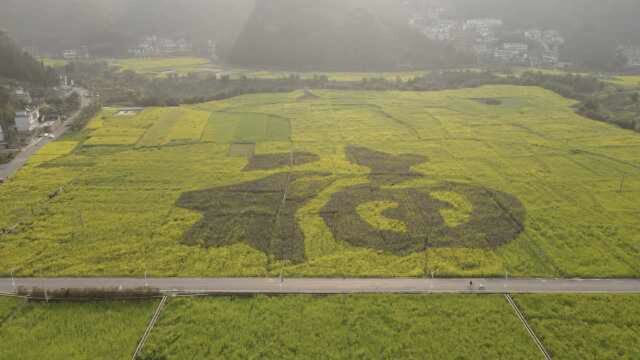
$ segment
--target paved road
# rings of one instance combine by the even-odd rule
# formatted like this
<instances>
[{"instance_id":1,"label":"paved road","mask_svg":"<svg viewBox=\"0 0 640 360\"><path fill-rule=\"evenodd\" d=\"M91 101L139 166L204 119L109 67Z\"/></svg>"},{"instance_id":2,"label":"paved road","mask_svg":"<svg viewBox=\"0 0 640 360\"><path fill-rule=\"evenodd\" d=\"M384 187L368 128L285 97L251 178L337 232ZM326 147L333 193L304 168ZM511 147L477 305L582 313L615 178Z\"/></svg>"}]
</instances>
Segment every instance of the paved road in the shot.
<instances>
[{"instance_id":1,"label":"paved road","mask_svg":"<svg viewBox=\"0 0 640 360\"><path fill-rule=\"evenodd\" d=\"M43 138L36 139L30 144L21 150L21 152L10 162L6 164L0 165L0 178L8 179L14 175L26 164L30 157L47 144L62 136L68 129L68 127L79 113L79 111L72 116L61 126L53 133L55 139ZM74 91L78 92L81 96L81 109L89 104L89 100L86 96L86 90L79 88L74 88Z\"/></svg>"},{"instance_id":2,"label":"paved road","mask_svg":"<svg viewBox=\"0 0 640 360\"><path fill-rule=\"evenodd\" d=\"M65 288L110 288L121 287L125 289L148 286L168 292L195 294L282 294L286 293L297 294L400 293L465 293L469 292L492 293L640 293L640 279L617 280L613 279L592 279L588 280L574 279L412 279L318 279L314 278L300 279L258 278L155 278L147 280L140 278L21 278L15 280L15 287L58 289ZM0 278L0 293L14 293L15 288L11 278ZM473 290L469 289L469 282L473 280Z\"/></svg>"}]
</instances>

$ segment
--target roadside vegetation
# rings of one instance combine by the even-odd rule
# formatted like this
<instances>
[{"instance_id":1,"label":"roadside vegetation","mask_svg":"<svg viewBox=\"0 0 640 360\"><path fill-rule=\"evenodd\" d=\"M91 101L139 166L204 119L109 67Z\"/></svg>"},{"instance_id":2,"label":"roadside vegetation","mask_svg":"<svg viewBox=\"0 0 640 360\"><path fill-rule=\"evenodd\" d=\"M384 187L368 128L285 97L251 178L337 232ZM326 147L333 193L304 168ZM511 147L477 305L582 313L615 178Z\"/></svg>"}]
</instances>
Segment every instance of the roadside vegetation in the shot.
<instances>
[{"instance_id":1,"label":"roadside vegetation","mask_svg":"<svg viewBox=\"0 0 640 360\"><path fill-rule=\"evenodd\" d=\"M429 92L314 91L311 97L302 92L248 95L188 106L148 108L138 113L105 107L86 127L42 148L17 175L0 188L0 273L27 276L99 276L104 275L201 276L413 276L495 276L632 277L639 275L640 241L636 218L640 201L640 136L602 122L586 121L572 111L573 101L536 87L486 86L470 89ZM349 226L345 219L366 219ZM365 186L375 191L361 192Z\"/></svg>"},{"instance_id":2,"label":"roadside vegetation","mask_svg":"<svg viewBox=\"0 0 640 360\"><path fill-rule=\"evenodd\" d=\"M638 304L640 297L636 295L517 295L515 299L525 314L529 323L534 329L554 358L569 359L634 359L640 357L640 341L638 337L640 330L640 308Z\"/></svg>"},{"instance_id":3,"label":"roadside vegetation","mask_svg":"<svg viewBox=\"0 0 640 360\"><path fill-rule=\"evenodd\" d=\"M0 328L4 322L8 320L11 315L22 302L22 300L18 298L0 296Z\"/></svg>"},{"instance_id":4,"label":"roadside vegetation","mask_svg":"<svg viewBox=\"0 0 640 360\"><path fill-rule=\"evenodd\" d=\"M338 359L353 358L420 358L437 359L482 358L538 359L539 352L505 300L500 296L417 296L395 295L354 295L350 296L318 296L195 298L175 298L170 300L144 349L140 359L227 358L256 358L281 359L310 358Z\"/></svg>"}]
</instances>

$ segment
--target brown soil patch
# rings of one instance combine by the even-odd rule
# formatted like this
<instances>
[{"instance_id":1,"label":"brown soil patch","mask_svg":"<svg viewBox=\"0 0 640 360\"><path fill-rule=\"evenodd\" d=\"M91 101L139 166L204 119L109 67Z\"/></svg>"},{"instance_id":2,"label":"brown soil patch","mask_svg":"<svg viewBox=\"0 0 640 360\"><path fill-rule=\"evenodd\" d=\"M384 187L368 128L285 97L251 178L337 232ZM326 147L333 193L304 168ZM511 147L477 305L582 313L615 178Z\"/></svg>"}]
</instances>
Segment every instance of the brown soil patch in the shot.
<instances>
[{"instance_id":1,"label":"brown soil patch","mask_svg":"<svg viewBox=\"0 0 640 360\"><path fill-rule=\"evenodd\" d=\"M229 146L228 157L244 157L249 158L253 157L255 152L256 144L254 143L234 143Z\"/></svg>"},{"instance_id":2,"label":"brown soil patch","mask_svg":"<svg viewBox=\"0 0 640 360\"><path fill-rule=\"evenodd\" d=\"M249 162L243 171L270 170L292 166L297 166L321 160L319 156L308 152L295 152L292 153L266 154L256 155L250 158Z\"/></svg>"}]
</instances>

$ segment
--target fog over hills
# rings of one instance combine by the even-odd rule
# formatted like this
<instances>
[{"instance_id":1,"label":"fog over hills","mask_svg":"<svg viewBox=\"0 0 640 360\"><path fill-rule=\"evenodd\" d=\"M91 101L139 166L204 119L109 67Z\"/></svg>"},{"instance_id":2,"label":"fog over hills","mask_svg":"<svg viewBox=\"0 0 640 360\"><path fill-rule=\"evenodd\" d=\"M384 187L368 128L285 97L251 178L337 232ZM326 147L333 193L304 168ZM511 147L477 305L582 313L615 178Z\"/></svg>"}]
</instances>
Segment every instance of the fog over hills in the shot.
<instances>
[{"instance_id":1,"label":"fog over hills","mask_svg":"<svg viewBox=\"0 0 640 360\"><path fill-rule=\"evenodd\" d=\"M212 39L220 45L220 56L238 65L261 65L307 69L319 68L334 69L376 69L423 68L466 63L468 59L462 57L446 45L431 42L408 28L408 19L422 7L439 5L447 10L447 16L459 19L486 17L503 19L507 27L511 29L533 27L559 29L568 40L562 52L564 60L597 68L608 69L615 65L615 51L619 45L640 45L640 22L635 20L640 11L640 2L635 0L602 1L598 0L482 0L297 0L186 0L182 1L166 0L5 0L0 3L0 24L20 46L36 48L44 53L59 54L62 50L78 48L86 44L93 55L107 57L127 56L127 49L147 35L185 38L197 46Z\"/></svg>"},{"instance_id":2,"label":"fog over hills","mask_svg":"<svg viewBox=\"0 0 640 360\"><path fill-rule=\"evenodd\" d=\"M4 0L0 4L0 27L6 28L15 39L23 46L35 47L42 51L55 53L65 49L88 45L92 53L99 56L117 56L126 54L126 49L141 37L150 35L171 36L184 36L195 42L201 41L214 40L227 47L231 46L254 5L254 0L183 0L179 1L167 0L27 0Z\"/></svg>"},{"instance_id":3,"label":"fog over hills","mask_svg":"<svg viewBox=\"0 0 640 360\"><path fill-rule=\"evenodd\" d=\"M451 64L456 61L463 64L466 59L456 55L453 49L443 44L437 44L409 29L407 22L402 22L390 15L378 10L382 8L378 6L365 6L362 1L352 1L328 0L319 2L311 0L264 0L259 2L237 42L230 59L232 63L243 65L275 66L314 70L372 70L406 68L423 68Z\"/></svg>"}]
</instances>

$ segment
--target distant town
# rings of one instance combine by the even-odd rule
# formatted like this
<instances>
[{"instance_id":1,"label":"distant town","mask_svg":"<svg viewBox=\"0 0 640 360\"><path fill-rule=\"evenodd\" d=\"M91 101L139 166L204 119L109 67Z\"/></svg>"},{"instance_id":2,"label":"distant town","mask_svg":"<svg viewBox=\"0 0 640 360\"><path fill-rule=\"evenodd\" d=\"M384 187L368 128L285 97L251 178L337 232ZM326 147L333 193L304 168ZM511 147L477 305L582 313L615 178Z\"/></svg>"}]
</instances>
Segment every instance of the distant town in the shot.
<instances>
[{"instance_id":1,"label":"distant town","mask_svg":"<svg viewBox=\"0 0 640 360\"><path fill-rule=\"evenodd\" d=\"M193 43L182 37L173 38L156 35L150 35L142 38L133 46L127 49L127 55L134 58L168 57L183 56L200 56L208 58L215 62L219 60L218 51L218 46L216 40L208 40L205 45L195 46ZM90 59L93 57L89 50L88 46L82 46L75 49L67 49L57 54L41 54L37 49L31 48L24 48L23 50L35 56L56 58L68 61L85 60Z\"/></svg>"},{"instance_id":2,"label":"distant town","mask_svg":"<svg viewBox=\"0 0 640 360\"><path fill-rule=\"evenodd\" d=\"M478 65L502 65L540 67L551 67L566 68L572 66L571 62L562 62L562 47L566 44L566 40L562 33L556 29L532 28L512 29L506 26L503 20L498 18L455 19L444 7L430 5L433 3L418 0L409 0L404 2L404 6L412 9L413 15L409 19L409 25L431 40L452 44L458 50L472 53L476 56ZM617 50L618 54L624 56L629 68L640 67L640 47L620 46Z\"/></svg>"}]
</instances>

